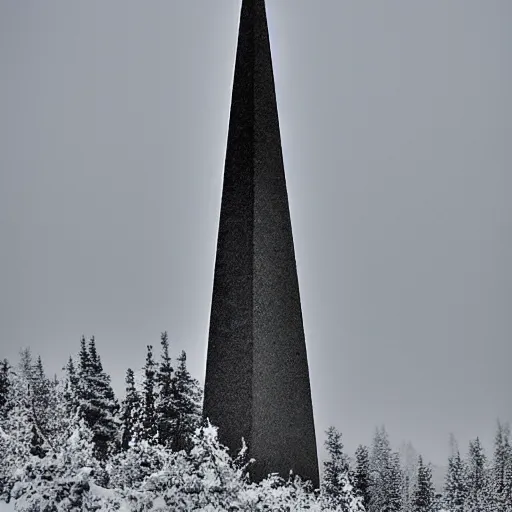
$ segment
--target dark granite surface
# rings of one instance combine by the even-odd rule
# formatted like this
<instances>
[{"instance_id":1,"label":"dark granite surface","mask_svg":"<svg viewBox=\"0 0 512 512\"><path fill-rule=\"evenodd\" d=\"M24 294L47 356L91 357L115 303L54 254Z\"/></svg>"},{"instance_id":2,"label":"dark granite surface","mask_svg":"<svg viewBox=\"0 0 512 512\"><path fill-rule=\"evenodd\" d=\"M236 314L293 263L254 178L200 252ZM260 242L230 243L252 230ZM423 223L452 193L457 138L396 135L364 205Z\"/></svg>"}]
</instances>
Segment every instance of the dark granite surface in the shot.
<instances>
[{"instance_id":1,"label":"dark granite surface","mask_svg":"<svg viewBox=\"0 0 512 512\"><path fill-rule=\"evenodd\" d=\"M318 486L318 464L308 367L292 234L282 154L276 101L264 0L243 0L240 23L225 167L214 281L205 385L204 415L219 427L220 441L229 447L231 452L238 452L243 436L249 447L249 455L257 460L250 474L257 481L271 472L277 472L287 479L290 469Z\"/></svg>"}]
</instances>

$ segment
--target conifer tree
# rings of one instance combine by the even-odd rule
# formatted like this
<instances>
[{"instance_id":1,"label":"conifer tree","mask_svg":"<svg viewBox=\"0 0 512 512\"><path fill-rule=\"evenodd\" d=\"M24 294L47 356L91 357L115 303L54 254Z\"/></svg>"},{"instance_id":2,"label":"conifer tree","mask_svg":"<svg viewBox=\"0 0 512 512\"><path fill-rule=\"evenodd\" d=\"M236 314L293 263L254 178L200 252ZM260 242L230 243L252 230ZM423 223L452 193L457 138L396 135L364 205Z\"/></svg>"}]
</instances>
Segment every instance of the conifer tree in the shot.
<instances>
[{"instance_id":1,"label":"conifer tree","mask_svg":"<svg viewBox=\"0 0 512 512\"><path fill-rule=\"evenodd\" d=\"M77 413L79 406L79 379L72 356L70 356L66 365L63 369L65 372L65 377L63 387L63 396L65 400L67 416L73 416Z\"/></svg>"},{"instance_id":2,"label":"conifer tree","mask_svg":"<svg viewBox=\"0 0 512 512\"><path fill-rule=\"evenodd\" d=\"M474 440L470 441L468 458L467 463L467 492L464 509L464 512L485 512L489 510L490 502L489 484L486 469L486 458L482 447L478 437Z\"/></svg>"},{"instance_id":3,"label":"conifer tree","mask_svg":"<svg viewBox=\"0 0 512 512\"><path fill-rule=\"evenodd\" d=\"M377 428L374 436L370 458L370 483L369 492L370 498L368 508L369 512L382 512L388 510L390 506L390 499L388 485L388 473L391 463L391 450L387 433L383 425L381 428Z\"/></svg>"},{"instance_id":4,"label":"conifer tree","mask_svg":"<svg viewBox=\"0 0 512 512\"><path fill-rule=\"evenodd\" d=\"M158 385L158 394L156 398L156 413L158 429L158 440L161 445L166 446L171 445L174 435L174 428L177 418L175 403L175 382L173 372L174 370L171 364L171 359L169 355L169 344L167 332L161 333L161 348L162 346L161 360L156 377L156 381Z\"/></svg>"},{"instance_id":5,"label":"conifer tree","mask_svg":"<svg viewBox=\"0 0 512 512\"><path fill-rule=\"evenodd\" d=\"M144 380L143 403L143 410L141 430L138 434L139 439L148 441L150 444L154 444L158 442L158 431L156 419L157 419L155 407L156 397L155 391L156 379L155 364L152 351L152 346L148 344L147 351L146 362L144 368Z\"/></svg>"},{"instance_id":6,"label":"conifer tree","mask_svg":"<svg viewBox=\"0 0 512 512\"><path fill-rule=\"evenodd\" d=\"M354 481L355 490L358 496L362 497L362 502L365 508L368 508L369 500L370 472L370 464L368 447L361 445L359 445L355 452L356 462Z\"/></svg>"},{"instance_id":7,"label":"conifer tree","mask_svg":"<svg viewBox=\"0 0 512 512\"><path fill-rule=\"evenodd\" d=\"M403 512L412 512L412 503L417 477L417 473L418 453L410 441L402 444L401 448L402 474L402 506Z\"/></svg>"},{"instance_id":8,"label":"conifer tree","mask_svg":"<svg viewBox=\"0 0 512 512\"><path fill-rule=\"evenodd\" d=\"M101 460L105 460L111 452L116 450L121 443L118 439L119 425L118 415L119 407L110 383L110 378L103 370L99 356L97 352L94 337L90 339L88 347L84 336L82 336L79 357L79 369L77 379L77 394L80 417L84 419L88 427L93 433L93 443L95 447L95 456Z\"/></svg>"},{"instance_id":9,"label":"conifer tree","mask_svg":"<svg viewBox=\"0 0 512 512\"><path fill-rule=\"evenodd\" d=\"M504 501L505 505L504 512L512 512L512 446L508 436L507 436L504 443L505 455L504 486Z\"/></svg>"},{"instance_id":10,"label":"conifer tree","mask_svg":"<svg viewBox=\"0 0 512 512\"><path fill-rule=\"evenodd\" d=\"M10 380L9 376L11 367L7 359L4 359L0 364L0 417L7 412L6 407L8 400L9 390L10 384Z\"/></svg>"},{"instance_id":11,"label":"conifer tree","mask_svg":"<svg viewBox=\"0 0 512 512\"><path fill-rule=\"evenodd\" d=\"M34 422L32 429L31 453L41 458L45 455L46 451L43 447L44 439L48 437L48 424L49 408L51 396L51 385L45 374L42 361L41 356L38 356L37 360L31 371L32 378L31 379L32 383L29 392L31 404L30 404Z\"/></svg>"},{"instance_id":12,"label":"conifer tree","mask_svg":"<svg viewBox=\"0 0 512 512\"><path fill-rule=\"evenodd\" d=\"M432 481L432 475L430 467L424 465L421 455L418 459L418 468L417 481L413 499L413 512L434 512L434 505L435 493Z\"/></svg>"},{"instance_id":13,"label":"conifer tree","mask_svg":"<svg viewBox=\"0 0 512 512\"><path fill-rule=\"evenodd\" d=\"M494 457L491 476L492 494L492 502L495 510L501 512L507 512L512 508L512 504L509 499L509 491L507 479L507 468L510 464L508 459L510 458L510 429L508 424L503 425L498 419L495 441Z\"/></svg>"},{"instance_id":14,"label":"conifer tree","mask_svg":"<svg viewBox=\"0 0 512 512\"><path fill-rule=\"evenodd\" d=\"M387 512L398 512L402 510L402 482L403 476L400 463L400 454L396 452L391 454L389 467L388 467L386 472L387 500L388 503Z\"/></svg>"},{"instance_id":15,"label":"conifer tree","mask_svg":"<svg viewBox=\"0 0 512 512\"><path fill-rule=\"evenodd\" d=\"M451 434L450 439L451 452L448 461L448 466L445 479L444 492L444 506L451 512L463 512L467 493L466 472L455 438Z\"/></svg>"},{"instance_id":16,"label":"conifer tree","mask_svg":"<svg viewBox=\"0 0 512 512\"><path fill-rule=\"evenodd\" d=\"M122 408L122 421L123 425L122 442L122 449L126 450L130 447L130 442L135 439L137 428L140 424L142 416L142 411L141 398L135 386L134 371L128 368L126 375L126 394Z\"/></svg>"},{"instance_id":17,"label":"conifer tree","mask_svg":"<svg viewBox=\"0 0 512 512\"><path fill-rule=\"evenodd\" d=\"M191 448L192 437L195 431L201 425L201 391L198 381L191 376L187 368L186 361L186 354L183 350L177 360L178 364L174 376L173 384L174 394L173 405L174 405L176 417L173 429L173 434L172 448L174 451L187 450Z\"/></svg>"},{"instance_id":18,"label":"conifer tree","mask_svg":"<svg viewBox=\"0 0 512 512\"><path fill-rule=\"evenodd\" d=\"M330 458L324 462L324 470L322 486L322 493L327 503L332 507L340 507L343 512L347 511L358 510L364 511L364 507L362 501L362 497L358 496L352 484L349 472L349 465L347 456L343 453L343 444L341 439L341 435L334 427L330 427L327 431L327 439L325 443L326 448Z\"/></svg>"}]
</instances>

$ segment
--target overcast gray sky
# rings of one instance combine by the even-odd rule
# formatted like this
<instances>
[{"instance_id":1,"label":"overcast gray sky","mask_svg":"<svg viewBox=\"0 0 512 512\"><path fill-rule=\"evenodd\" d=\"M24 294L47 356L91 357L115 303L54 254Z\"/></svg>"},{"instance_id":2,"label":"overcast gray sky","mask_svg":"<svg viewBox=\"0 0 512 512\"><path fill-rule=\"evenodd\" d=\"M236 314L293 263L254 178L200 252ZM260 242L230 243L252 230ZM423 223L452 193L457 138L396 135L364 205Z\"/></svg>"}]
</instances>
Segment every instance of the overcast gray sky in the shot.
<instances>
[{"instance_id":1,"label":"overcast gray sky","mask_svg":"<svg viewBox=\"0 0 512 512\"><path fill-rule=\"evenodd\" d=\"M449 431L456 435L465 453L469 438L480 435L489 449L497 417L512 421L512 225L511 186L512 142L512 3L508 0L408 1L266 0L308 352L318 441L324 443L323 431L333 423L343 432L347 450L370 441L376 424L384 423L395 446L406 439L434 463L445 464ZM76 354L81 334L96 336L103 363L120 393L126 367L141 368L148 342L158 346L160 331L168 330L175 351L187 350L191 372L203 382L222 179L240 5L239 0L67 1L0 1L0 356L16 361L19 348L30 345L51 372L59 371L70 353Z\"/></svg>"}]
</instances>

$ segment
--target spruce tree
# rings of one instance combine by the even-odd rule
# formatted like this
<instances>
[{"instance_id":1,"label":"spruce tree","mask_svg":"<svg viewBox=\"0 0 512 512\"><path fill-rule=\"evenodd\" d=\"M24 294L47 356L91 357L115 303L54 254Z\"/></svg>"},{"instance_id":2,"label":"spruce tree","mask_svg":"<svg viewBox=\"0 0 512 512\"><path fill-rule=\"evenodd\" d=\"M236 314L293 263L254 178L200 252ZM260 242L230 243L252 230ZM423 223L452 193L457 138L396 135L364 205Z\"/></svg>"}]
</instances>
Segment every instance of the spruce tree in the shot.
<instances>
[{"instance_id":1,"label":"spruce tree","mask_svg":"<svg viewBox=\"0 0 512 512\"><path fill-rule=\"evenodd\" d=\"M374 436L370 458L370 471L369 504L368 508L369 512L382 512L387 511L390 507L390 499L388 485L388 472L391 465L391 450L387 433L383 425L381 428L377 428Z\"/></svg>"},{"instance_id":2,"label":"spruce tree","mask_svg":"<svg viewBox=\"0 0 512 512\"><path fill-rule=\"evenodd\" d=\"M324 471L321 491L326 503L332 508L339 507L343 512L347 511L358 510L364 512L364 507L362 501L362 497L357 495L356 491L352 484L349 472L349 464L348 459L343 450L343 444L341 439L341 435L333 426L326 431L327 437L325 444L329 456L328 460L324 462Z\"/></svg>"},{"instance_id":3,"label":"spruce tree","mask_svg":"<svg viewBox=\"0 0 512 512\"><path fill-rule=\"evenodd\" d=\"M175 399L175 383L173 373L174 370L171 364L171 359L169 355L169 344L167 332L161 333L161 349L162 347L161 360L156 377L156 381L158 385L158 393L156 399L156 411L159 443L164 446L170 445L174 437L174 426L177 419L177 415L174 401Z\"/></svg>"},{"instance_id":4,"label":"spruce tree","mask_svg":"<svg viewBox=\"0 0 512 512\"><path fill-rule=\"evenodd\" d=\"M417 477L417 473L418 453L411 442L403 442L401 448L402 474L402 506L403 512L412 512L412 503Z\"/></svg>"},{"instance_id":5,"label":"spruce tree","mask_svg":"<svg viewBox=\"0 0 512 512\"><path fill-rule=\"evenodd\" d=\"M43 438L47 438L48 434L48 420L51 395L51 384L45 374L42 361L41 356L38 356L37 360L31 372L32 378L32 382L30 390L31 409L33 414L34 424L32 429L33 435L31 443L32 446L31 453L41 458L45 455L46 451L43 447L44 442Z\"/></svg>"},{"instance_id":6,"label":"spruce tree","mask_svg":"<svg viewBox=\"0 0 512 512\"><path fill-rule=\"evenodd\" d=\"M478 437L474 440L470 441L468 458L467 463L467 494L464 508L464 512L485 512L489 510L491 501L488 478L486 468L486 458L482 447Z\"/></svg>"},{"instance_id":7,"label":"spruce tree","mask_svg":"<svg viewBox=\"0 0 512 512\"><path fill-rule=\"evenodd\" d=\"M104 372L99 354L97 353L94 336L89 340L89 353L91 369L90 378L90 384L93 391L90 403L95 412L95 421L90 426L94 434L93 438L93 442L96 448L96 455L100 460L104 460L112 453L120 448L120 441L119 437L120 425L118 416L119 412L119 405L112 389L110 376Z\"/></svg>"},{"instance_id":8,"label":"spruce tree","mask_svg":"<svg viewBox=\"0 0 512 512\"><path fill-rule=\"evenodd\" d=\"M137 428L140 424L142 416L142 411L141 398L135 386L134 372L130 369L128 369L126 375L126 394L122 408L122 422L123 426L122 441L122 449L126 450L130 447L130 442L135 439Z\"/></svg>"},{"instance_id":9,"label":"spruce tree","mask_svg":"<svg viewBox=\"0 0 512 512\"><path fill-rule=\"evenodd\" d=\"M355 490L358 496L362 497L362 502L365 508L368 508L369 500L370 472L369 450L367 446L359 445L355 452L356 460L356 465L354 479Z\"/></svg>"},{"instance_id":10,"label":"spruce tree","mask_svg":"<svg viewBox=\"0 0 512 512\"><path fill-rule=\"evenodd\" d=\"M7 414L6 405L7 407L9 392L10 382L10 378L9 376L11 368L9 363L7 359L4 359L0 364L0 416Z\"/></svg>"},{"instance_id":11,"label":"spruce tree","mask_svg":"<svg viewBox=\"0 0 512 512\"><path fill-rule=\"evenodd\" d=\"M457 448L450 456L448 462L448 467L445 479L444 496L444 502L447 509L451 512L464 512L464 504L466 499L467 491L466 477L464 465Z\"/></svg>"},{"instance_id":12,"label":"spruce tree","mask_svg":"<svg viewBox=\"0 0 512 512\"><path fill-rule=\"evenodd\" d=\"M79 379L72 356L70 356L66 365L63 369L65 372L65 376L63 386L63 395L66 405L66 411L68 416L74 416L77 412L79 408Z\"/></svg>"},{"instance_id":13,"label":"spruce tree","mask_svg":"<svg viewBox=\"0 0 512 512\"><path fill-rule=\"evenodd\" d=\"M402 510L402 488L403 474L400 463L400 454L396 452L391 455L389 466L386 472L386 480L388 499L387 498L388 503L387 512L398 512Z\"/></svg>"},{"instance_id":14,"label":"spruce tree","mask_svg":"<svg viewBox=\"0 0 512 512\"><path fill-rule=\"evenodd\" d=\"M506 436L504 444L505 456L504 483L504 501L505 505L504 512L512 512L512 446L509 439L509 436Z\"/></svg>"},{"instance_id":15,"label":"spruce tree","mask_svg":"<svg viewBox=\"0 0 512 512\"><path fill-rule=\"evenodd\" d=\"M507 479L507 467L509 466L510 448L510 430L508 424L503 425L498 419L495 441L494 456L491 475L492 497L492 501L495 511L506 512L512 508L512 504L509 499L509 491Z\"/></svg>"},{"instance_id":16,"label":"spruce tree","mask_svg":"<svg viewBox=\"0 0 512 512\"><path fill-rule=\"evenodd\" d=\"M156 419L157 419L155 407L156 397L155 391L156 383L155 363L153 357L152 346L148 344L147 351L146 362L144 368L144 380L143 401L142 426L141 430L138 434L139 439L148 441L150 444L154 444L158 442L158 431Z\"/></svg>"},{"instance_id":17,"label":"spruce tree","mask_svg":"<svg viewBox=\"0 0 512 512\"><path fill-rule=\"evenodd\" d=\"M79 357L79 367L76 390L79 414L93 434L93 443L95 447L95 456L101 460L105 460L112 452L117 450L120 444L118 438L119 426L118 413L119 407L110 383L110 378L103 370L99 356L97 352L94 337L90 339L88 347L84 336L82 336Z\"/></svg>"},{"instance_id":18,"label":"spruce tree","mask_svg":"<svg viewBox=\"0 0 512 512\"><path fill-rule=\"evenodd\" d=\"M418 468L417 481L413 499L413 512L434 512L434 506L435 492L432 480L432 475L430 467L424 465L421 455L418 459Z\"/></svg>"},{"instance_id":19,"label":"spruce tree","mask_svg":"<svg viewBox=\"0 0 512 512\"><path fill-rule=\"evenodd\" d=\"M195 431L200 425L202 420L201 415L201 391L198 381L191 376L187 368L186 361L186 354L183 350L177 360L178 364L174 375L173 384L174 393L173 401L176 417L173 429L174 433L171 447L174 451L189 450L192 446L192 437Z\"/></svg>"}]
</instances>

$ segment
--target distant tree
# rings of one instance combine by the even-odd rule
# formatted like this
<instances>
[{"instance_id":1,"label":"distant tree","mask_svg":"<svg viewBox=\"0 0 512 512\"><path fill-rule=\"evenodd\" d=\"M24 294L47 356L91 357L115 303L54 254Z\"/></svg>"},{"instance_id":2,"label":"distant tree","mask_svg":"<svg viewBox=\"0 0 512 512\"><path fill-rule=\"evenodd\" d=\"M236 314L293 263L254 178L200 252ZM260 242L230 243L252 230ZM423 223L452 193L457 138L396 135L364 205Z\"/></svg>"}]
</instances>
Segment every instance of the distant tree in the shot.
<instances>
[{"instance_id":1,"label":"distant tree","mask_svg":"<svg viewBox=\"0 0 512 512\"><path fill-rule=\"evenodd\" d=\"M167 446L172 443L174 436L174 428L177 418L177 414L175 404L175 380L173 374L174 370L171 364L171 359L169 355L169 344L167 332L161 333L161 349L162 347L161 359L156 376L156 382L158 386L158 393L156 399L156 413L158 429L158 438L160 445Z\"/></svg>"},{"instance_id":2,"label":"distant tree","mask_svg":"<svg viewBox=\"0 0 512 512\"><path fill-rule=\"evenodd\" d=\"M38 356L37 360L31 371L31 382L29 394L32 416L34 424L32 428L31 453L41 458L45 456L46 450L43 446L44 444L44 438L48 437L49 408L51 397L51 383L45 374L41 356Z\"/></svg>"},{"instance_id":3,"label":"distant tree","mask_svg":"<svg viewBox=\"0 0 512 512\"><path fill-rule=\"evenodd\" d=\"M412 512L412 501L417 478L417 473L418 453L410 442L402 444L401 450L402 484L402 490L401 494L402 498L402 506L403 512Z\"/></svg>"},{"instance_id":4,"label":"distant tree","mask_svg":"<svg viewBox=\"0 0 512 512\"><path fill-rule=\"evenodd\" d=\"M63 387L63 397L65 401L67 415L74 416L77 412L79 408L79 379L73 358L70 356L66 365L63 369L65 372Z\"/></svg>"},{"instance_id":5,"label":"distant tree","mask_svg":"<svg viewBox=\"0 0 512 512\"><path fill-rule=\"evenodd\" d=\"M491 475L490 474L491 485L492 501L495 511L504 512L509 512L512 508L512 503L508 481L507 469L510 465L510 429L508 424L503 425L498 419L495 439L494 456Z\"/></svg>"},{"instance_id":6,"label":"distant tree","mask_svg":"<svg viewBox=\"0 0 512 512\"><path fill-rule=\"evenodd\" d=\"M369 450L367 446L359 445L355 452L356 462L354 481L355 490L356 494L362 498L362 502L365 508L368 508L369 500L370 472Z\"/></svg>"},{"instance_id":7,"label":"distant tree","mask_svg":"<svg viewBox=\"0 0 512 512\"><path fill-rule=\"evenodd\" d=\"M340 507L343 512L358 510L364 512L363 498L357 494L350 477L348 459L343 450L343 444L341 439L341 435L334 427L330 427L327 431L327 439L325 443L326 448L330 458L324 462L324 471L321 489L323 496L330 507Z\"/></svg>"},{"instance_id":8,"label":"distant tree","mask_svg":"<svg viewBox=\"0 0 512 512\"><path fill-rule=\"evenodd\" d=\"M9 390L5 407L10 413L0 416L0 500L9 501L12 489L15 483L13 476L14 470L22 466L32 457L31 452L33 441L35 424L32 409L31 387L32 381L32 359L29 351L25 350L20 353L20 361L16 368L9 373Z\"/></svg>"},{"instance_id":9,"label":"distant tree","mask_svg":"<svg viewBox=\"0 0 512 512\"><path fill-rule=\"evenodd\" d=\"M402 510L402 488L403 474L400 462L400 453L392 453L390 457L389 465L386 471L386 476L385 478L387 490L387 512L398 512Z\"/></svg>"},{"instance_id":10,"label":"distant tree","mask_svg":"<svg viewBox=\"0 0 512 512\"><path fill-rule=\"evenodd\" d=\"M486 469L486 458L482 447L478 437L469 443L469 452L467 462L467 492L464 509L464 512L487 512L490 506L491 500L488 477Z\"/></svg>"},{"instance_id":11,"label":"distant tree","mask_svg":"<svg viewBox=\"0 0 512 512\"><path fill-rule=\"evenodd\" d=\"M201 414L201 403L202 393L198 381L192 377L187 368L185 351L182 351L180 355L177 359L177 367L174 374L173 385L173 403L175 410L175 420L173 428L173 434L172 447L173 451L188 450L192 448L192 437L195 431L200 426L202 419Z\"/></svg>"},{"instance_id":12,"label":"distant tree","mask_svg":"<svg viewBox=\"0 0 512 512\"><path fill-rule=\"evenodd\" d=\"M432 475L430 467L424 465L421 455L418 459L418 468L417 481L413 499L413 512L434 512L435 501L435 492L432 480Z\"/></svg>"},{"instance_id":13,"label":"distant tree","mask_svg":"<svg viewBox=\"0 0 512 512\"><path fill-rule=\"evenodd\" d=\"M455 438L451 434L450 438L451 452L449 459L447 471L445 479L444 494L444 506L451 512L464 512L464 504L466 500L467 490L467 485L465 469Z\"/></svg>"},{"instance_id":14,"label":"distant tree","mask_svg":"<svg viewBox=\"0 0 512 512\"><path fill-rule=\"evenodd\" d=\"M7 414L6 405L7 407L8 400L10 383L10 379L9 375L10 373L11 367L7 359L0 362L0 416Z\"/></svg>"},{"instance_id":15,"label":"distant tree","mask_svg":"<svg viewBox=\"0 0 512 512\"><path fill-rule=\"evenodd\" d=\"M376 429L373 441L370 457L370 471L369 504L368 508L369 512L387 512L392 506L390 503L390 490L388 487L389 477L388 473L391 465L391 449L387 433L384 426Z\"/></svg>"},{"instance_id":16,"label":"distant tree","mask_svg":"<svg viewBox=\"0 0 512 512\"><path fill-rule=\"evenodd\" d=\"M156 419L157 419L155 406L156 398L155 388L156 386L156 376L155 363L153 357L152 346L148 344L147 349L146 362L144 368L143 410L142 413L142 422L140 432L137 433L138 439L147 441L151 444L154 444L158 442L158 431Z\"/></svg>"},{"instance_id":17,"label":"distant tree","mask_svg":"<svg viewBox=\"0 0 512 512\"><path fill-rule=\"evenodd\" d=\"M82 336L79 357L79 366L76 390L80 417L84 419L88 427L93 432L94 455L101 460L106 460L111 452L116 451L120 444L118 437L120 426L118 417L119 407L110 383L110 378L104 371L96 348L94 336L90 339L88 347L84 336Z\"/></svg>"},{"instance_id":18,"label":"distant tree","mask_svg":"<svg viewBox=\"0 0 512 512\"><path fill-rule=\"evenodd\" d=\"M130 369L128 369L126 375L126 395L122 407L122 422L123 426L122 441L122 449L126 451L129 447L131 441L134 440L137 429L141 424L142 414L142 401L135 385L134 372Z\"/></svg>"}]
</instances>

